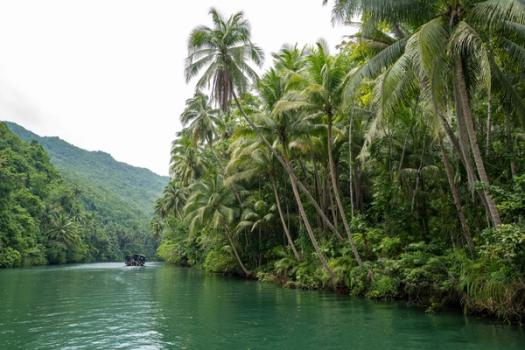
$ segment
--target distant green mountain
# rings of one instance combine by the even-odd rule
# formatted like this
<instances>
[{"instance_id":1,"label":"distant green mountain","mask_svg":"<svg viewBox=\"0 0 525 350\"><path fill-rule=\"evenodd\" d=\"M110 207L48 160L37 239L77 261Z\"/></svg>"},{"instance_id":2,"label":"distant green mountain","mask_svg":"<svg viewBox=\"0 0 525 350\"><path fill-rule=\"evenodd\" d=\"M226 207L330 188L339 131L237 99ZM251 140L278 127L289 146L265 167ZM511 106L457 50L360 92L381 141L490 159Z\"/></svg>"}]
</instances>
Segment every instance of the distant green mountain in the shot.
<instances>
[{"instance_id":1,"label":"distant green mountain","mask_svg":"<svg viewBox=\"0 0 525 350\"><path fill-rule=\"evenodd\" d=\"M88 204L99 211L105 212L112 217L119 217L130 220L132 216L140 221L147 221L151 218L155 199L159 197L165 185L170 181L168 177L158 175L147 169L132 166L125 163L116 161L111 155L100 151L88 151L77 147L57 137L42 137L37 135L17 124L10 122L6 122L7 127L22 139L28 141L34 140L43 145L50 157L51 161L66 179L80 187Z\"/></svg>"}]
</instances>

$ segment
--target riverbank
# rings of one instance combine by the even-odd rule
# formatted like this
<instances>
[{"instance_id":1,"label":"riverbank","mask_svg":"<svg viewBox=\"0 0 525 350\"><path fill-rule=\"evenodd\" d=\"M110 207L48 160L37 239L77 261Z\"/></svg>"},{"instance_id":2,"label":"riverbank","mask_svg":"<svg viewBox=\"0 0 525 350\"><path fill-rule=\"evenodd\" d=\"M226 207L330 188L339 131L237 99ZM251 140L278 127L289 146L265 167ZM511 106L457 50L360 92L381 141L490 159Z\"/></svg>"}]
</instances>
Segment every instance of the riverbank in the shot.
<instances>
[{"instance_id":1,"label":"riverbank","mask_svg":"<svg viewBox=\"0 0 525 350\"><path fill-rule=\"evenodd\" d=\"M356 240L366 259L360 267L345 251L338 250L328 241L323 243L327 253L329 266L335 273L335 278L332 282L329 276L319 264L315 254L305 255L302 260L296 260L289 251L283 248L274 249L266 264L255 267L248 278L276 284L286 288L330 290L340 294L362 297L373 300L397 300L423 309L427 312L434 313L446 309L454 309L467 314L481 316L507 323L522 324L525 316L525 281L523 275L515 274L511 263L506 259L497 259L487 245L479 249L476 258L470 258L468 252L462 249L444 249L438 245L421 242L408 244L404 247L398 239L376 237L370 230L367 238L368 244L379 247L371 251L366 249L362 234L356 234ZM173 264L196 267L209 272L235 274L247 279L233 257L226 251L212 251L206 255L173 255L176 246L179 252L185 252L178 243L171 242L169 247L165 241L159 250L159 254ZM511 236L513 232L512 227L504 226L497 231L498 236ZM504 254L519 256L520 252L507 249Z\"/></svg>"}]
</instances>

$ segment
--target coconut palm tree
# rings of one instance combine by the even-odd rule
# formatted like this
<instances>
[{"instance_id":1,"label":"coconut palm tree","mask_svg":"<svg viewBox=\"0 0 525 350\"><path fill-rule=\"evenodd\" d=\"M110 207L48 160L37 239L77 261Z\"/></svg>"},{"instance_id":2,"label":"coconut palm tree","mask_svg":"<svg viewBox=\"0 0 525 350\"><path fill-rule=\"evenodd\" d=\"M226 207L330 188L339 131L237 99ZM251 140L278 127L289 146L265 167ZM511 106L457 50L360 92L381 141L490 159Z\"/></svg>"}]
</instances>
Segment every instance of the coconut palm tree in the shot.
<instances>
[{"instance_id":1,"label":"coconut palm tree","mask_svg":"<svg viewBox=\"0 0 525 350\"><path fill-rule=\"evenodd\" d=\"M249 277L253 274L246 267L242 261L235 243L231 226L238 215L238 210L234 205L236 202L235 197L231 190L224 185L223 177L219 174L201 179L189 187L190 194L184 207L185 217L190 222L189 229L192 234L199 228L211 228L224 233L235 257L244 274Z\"/></svg>"},{"instance_id":2,"label":"coconut palm tree","mask_svg":"<svg viewBox=\"0 0 525 350\"><path fill-rule=\"evenodd\" d=\"M301 257L295 245L286 221L285 215L281 205L281 201L277 187L278 185L278 170L271 153L255 136L241 130L233 137L233 141L230 147L231 153L230 160L226 168L226 172L230 175L226 180L227 183L249 180L259 177L263 177L262 181L269 179L272 186L275 202L284 233L286 237L288 244L296 259L300 259Z\"/></svg>"},{"instance_id":3,"label":"coconut palm tree","mask_svg":"<svg viewBox=\"0 0 525 350\"><path fill-rule=\"evenodd\" d=\"M408 90L412 89L414 78L418 82L425 100L434 105L436 118L446 109L448 99L452 99L456 107L456 118L458 126L458 152L468 172L475 175L483 183L482 196L493 225L499 225L501 221L494 201L487 189L490 183L478 143L469 91L476 89L490 95L493 79L498 80L500 86L508 95L517 96L511 84L507 84L500 73L501 69L492 58L491 48L495 45L502 45L500 40L494 40L494 29L508 26L507 21L515 21L522 22L525 17L525 8L520 0L484 1L471 1L449 0L430 2L423 2L415 0L400 1L380 0L337 0L334 8L335 18L350 20L354 15L362 14L372 26L380 22L388 24L393 31L404 33L385 46L368 62L348 76L345 91L346 99L351 99L357 90L357 86L363 79L376 77L382 75L378 85L379 114L392 112L403 98ZM472 157L474 166L469 163ZM518 111L522 107L517 103ZM453 98L449 91L453 91Z\"/></svg>"},{"instance_id":4,"label":"coconut palm tree","mask_svg":"<svg viewBox=\"0 0 525 350\"><path fill-rule=\"evenodd\" d=\"M180 186L178 182L172 180L164 189L162 197L158 201L156 206L156 210L160 217L163 218L167 216L168 214L173 213L180 217L182 213L182 209L185 204L187 195L184 189Z\"/></svg>"},{"instance_id":5,"label":"coconut palm tree","mask_svg":"<svg viewBox=\"0 0 525 350\"><path fill-rule=\"evenodd\" d=\"M213 28L200 26L193 30L188 43L189 53L186 63L186 77L188 81L205 69L197 83L197 88L212 87L212 99L217 102L223 111L228 111L232 98L243 118L262 141L271 151L275 157L282 165L292 180L292 187L296 200L300 200L299 188L320 209L315 200L308 190L297 178L291 167L272 146L268 140L259 130L244 110L238 97L247 89L249 80L257 80L257 75L248 63L249 59L258 65L262 65L263 59L263 51L252 43L249 24L241 11L235 14L227 20L220 15L213 7L210 12L214 24ZM314 243L313 231L309 223L305 223L309 236L318 254L323 266L332 277L334 275L320 251L320 247ZM304 208L298 203L303 222L307 220Z\"/></svg>"},{"instance_id":6,"label":"coconut palm tree","mask_svg":"<svg viewBox=\"0 0 525 350\"><path fill-rule=\"evenodd\" d=\"M219 123L218 110L214 109L210 106L208 96L200 92L196 92L194 96L186 101L186 108L180 116L180 121L192 136L194 141L197 143L207 143L211 148L217 135L217 124Z\"/></svg>"},{"instance_id":7,"label":"coconut palm tree","mask_svg":"<svg viewBox=\"0 0 525 350\"><path fill-rule=\"evenodd\" d=\"M303 193L332 230L336 229L324 214L317 202L303 183L299 180L290 166L272 146L265 136L261 133L247 114L237 95L246 91L247 85L250 80L256 80L257 76L247 63L249 59L258 65L262 64L263 55L261 50L251 42L249 25L242 12L237 12L226 21L213 7L210 11L214 24L214 29L204 26L199 26L192 33L188 42L189 54L186 63L186 76L189 81L207 66L197 84L198 88L212 85L212 99L219 104L223 111L228 110L231 100L233 99L241 115L248 124L266 146L270 149L274 156L283 167L289 176L293 178L299 190ZM241 76L244 72L245 76Z\"/></svg>"},{"instance_id":8,"label":"coconut palm tree","mask_svg":"<svg viewBox=\"0 0 525 350\"><path fill-rule=\"evenodd\" d=\"M50 220L50 228L46 231L46 236L48 240L64 244L66 247L70 248L78 246L80 243L81 239L79 235L79 228L75 221L71 219L63 213L54 213Z\"/></svg>"},{"instance_id":9,"label":"coconut palm tree","mask_svg":"<svg viewBox=\"0 0 525 350\"><path fill-rule=\"evenodd\" d=\"M306 187L297 177L293 168L289 163L289 146L293 145L295 149L300 145L304 146L309 143L308 139L316 130L312 129L313 124L311 118L303 116L297 113L273 113L276 105L286 94L289 89L296 88L302 81L299 76L300 71L296 71L289 68L284 68L280 71L272 69L259 81L258 90L262 100L262 107L266 114L257 116L257 132L262 142L268 146L269 142L276 134L277 138L272 144L270 149L275 157L283 167L290 178L290 181L295 183L299 190L305 195L327 227L338 237L341 237L334 224L330 221L321 207ZM294 67L294 69L304 68L304 56L295 54L278 54L275 63L276 67ZM281 56L287 57L292 56L301 62L295 64L289 60L283 63ZM282 51L288 51L285 47Z\"/></svg>"},{"instance_id":10,"label":"coconut palm tree","mask_svg":"<svg viewBox=\"0 0 525 350\"><path fill-rule=\"evenodd\" d=\"M331 183L331 187L337 207L337 211L340 215L355 258L360 263L361 259L355 245L340 194L333 151L333 124L336 117L343 114L341 87L347 72L347 65L342 55L334 57L330 55L325 42L319 41L316 46L306 57L307 64L303 74L304 88L299 91L291 91L280 100L274 108L274 113L281 113L288 110L304 110L312 118L323 118L327 128L327 149L329 176Z\"/></svg>"},{"instance_id":11,"label":"coconut palm tree","mask_svg":"<svg viewBox=\"0 0 525 350\"><path fill-rule=\"evenodd\" d=\"M190 180L198 178L203 171L204 161L203 157L198 145L187 130L184 130L177 134L177 138L172 143L170 167L170 172L173 178L185 185L189 184Z\"/></svg>"},{"instance_id":12,"label":"coconut palm tree","mask_svg":"<svg viewBox=\"0 0 525 350\"><path fill-rule=\"evenodd\" d=\"M262 230L272 227L275 221L275 212L276 206L260 197L259 192L246 198L244 207L240 216L239 221L237 224L236 230L238 234L242 232L248 232L252 233L257 232L258 238L258 257L257 266L261 266L262 256L262 251L261 247L263 246Z\"/></svg>"},{"instance_id":13,"label":"coconut palm tree","mask_svg":"<svg viewBox=\"0 0 525 350\"><path fill-rule=\"evenodd\" d=\"M191 32L188 42L189 55L186 60L185 74L188 82L202 71L204 71L196 83L197 89L211 88L211 93L212 100L219 104L220 108L224 111L228 111L232 99L243 94L248 88L251 82L257 80L257 74L250 65L249 60L259 67L263 64L264 56L263 50L251 42L251 32L249 23L245 18L243 12L238 12L232 15L227 19L220 14L214 7L209 10L213 23L213 28L205 26L198 26Z\"/></svg>"}]
</instances>

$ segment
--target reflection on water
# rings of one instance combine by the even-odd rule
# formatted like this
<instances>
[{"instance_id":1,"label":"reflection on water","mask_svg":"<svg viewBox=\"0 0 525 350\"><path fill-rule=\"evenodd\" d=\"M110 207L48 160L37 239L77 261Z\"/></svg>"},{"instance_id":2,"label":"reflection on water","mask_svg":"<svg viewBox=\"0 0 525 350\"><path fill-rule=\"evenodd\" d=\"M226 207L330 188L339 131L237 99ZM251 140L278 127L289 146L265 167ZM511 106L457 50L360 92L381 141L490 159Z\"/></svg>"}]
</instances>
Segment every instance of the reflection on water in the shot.
<instances>
[{"instance_id":1,"label":"reflection on water","mask_svg":"<svg viewBox=\"0 0 525 350\"><path fill-rule=\"evenodd\" d=\"M68 266L10 270L0 270L0 349L309 349L521 349L525 349L525 336L523 329L467 318L457 314L427 315L416 309L406 308L398 304L373 302L326 293L282 289L271 285L210 275L197 271L150 263L144 268L125 268L122 263L99 263Z\"/></svg>"}]
</instances>

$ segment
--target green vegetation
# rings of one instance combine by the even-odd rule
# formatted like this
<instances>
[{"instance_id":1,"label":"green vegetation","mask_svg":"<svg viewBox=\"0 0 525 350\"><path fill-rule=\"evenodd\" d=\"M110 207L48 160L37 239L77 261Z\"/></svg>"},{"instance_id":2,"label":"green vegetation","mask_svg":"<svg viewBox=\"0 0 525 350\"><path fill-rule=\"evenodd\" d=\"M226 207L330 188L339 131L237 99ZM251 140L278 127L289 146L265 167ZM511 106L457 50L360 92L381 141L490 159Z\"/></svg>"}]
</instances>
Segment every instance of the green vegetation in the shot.
<instances>
[{"instance_id":1,"label":"green vegetation","mask_svg":"<svg viewBox=\"0 0 525 350\"><path fill-rule=\"evenodd\" d=\"M135 167L115 160L108 154L100 151L92 152L78 148L57 137L42 137L35 134L14 123L6 122L7 127L25 141L36 141L42 145L49 155L52 163L69 182L89 189L92 199L97 205L103 205L108 211L110 207L128 207L130 216L139 216L143 222L149 221L153 212L154 202L169 179L158 175L147 169ZM108 192L110 197L106 199ZM121 204L116 204L117 200Z\"/></svg>"},{"instance_id":2,"label":"green vegetation","mask_svg":"<svg viewBox=\"0 0 525 350\"><path fill-rule=\"evenodd\" d=\"M212 27L199 26L189 35L186 79L197 78L197 91L180 117L185 127L177 136L172 147L172 179L157 203L153 227L163 240L157 253L171 263L202 267L212 272L229 272L300 288L328 288L377 299L404 299L432 310L447 306L461 306L469 312L488 314L507 320L521 320L525 314L525 104L525 64L525 6L521 0L477 1L441 1L337 0L333 8L334 20L348 22L360 19L358 32L339 45L337 53L331 53L322 41L305 48L289 45L273 55L273 65L259 78L251 66L262 66L263 52L250 39L250 28L242 12L226 18L212 8Z\"/></svg>"},{"instance_id":3,"label":"green vegetation","mask_svg":"<svg viewBox=\"0 0 525 350\"><path fill-rule=\"evenodd\" d=\"M37 136L33 134L31 143L25 143L9 130L5 122L0 124L0 267L8 267L90 261L106 261L121 260L125 254L143 252L152 257L155 253L156 241L150 234L148 211L136 209L104 188L97 186L97 180L85 181L70 175L73 171L62 176L51 163L47 153L37 140ZM85 151L76 148L58 139L53 139L47 143L57 142L65 150L78 150L77 154ZM19 133L30 133L10 122L9 127L16 128Z\"/></svg>"}]
</instances>

